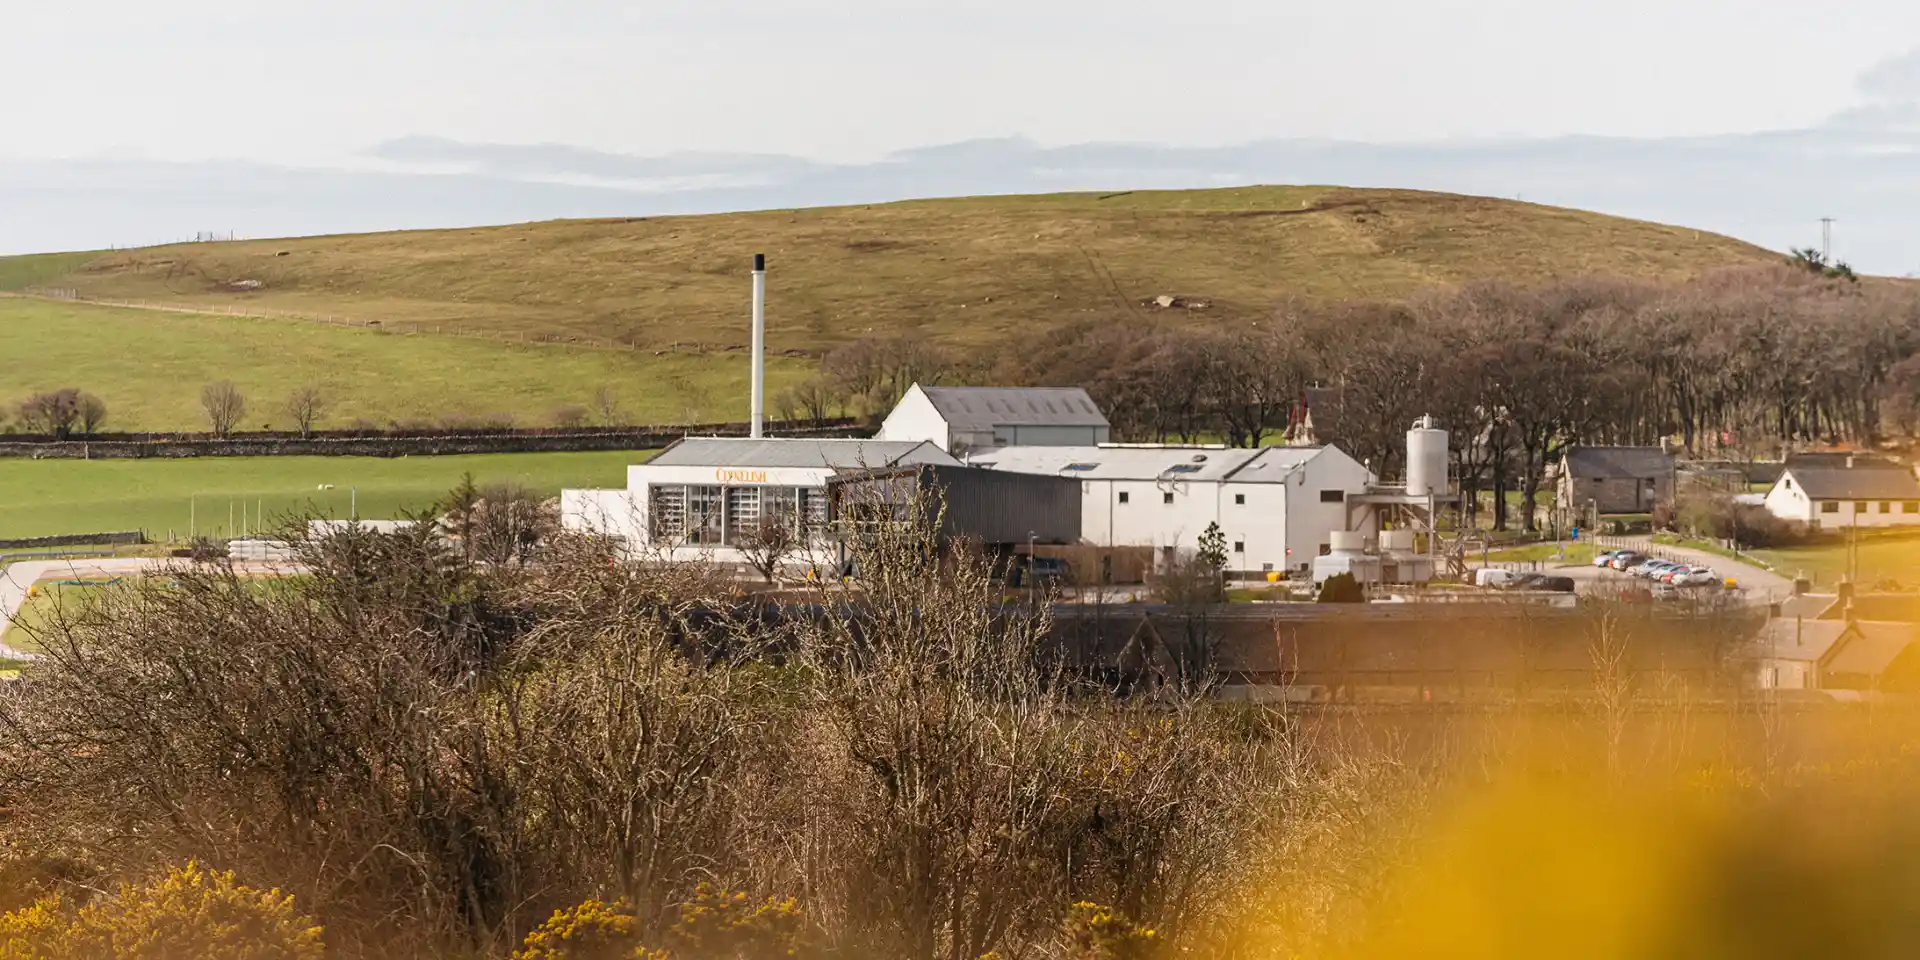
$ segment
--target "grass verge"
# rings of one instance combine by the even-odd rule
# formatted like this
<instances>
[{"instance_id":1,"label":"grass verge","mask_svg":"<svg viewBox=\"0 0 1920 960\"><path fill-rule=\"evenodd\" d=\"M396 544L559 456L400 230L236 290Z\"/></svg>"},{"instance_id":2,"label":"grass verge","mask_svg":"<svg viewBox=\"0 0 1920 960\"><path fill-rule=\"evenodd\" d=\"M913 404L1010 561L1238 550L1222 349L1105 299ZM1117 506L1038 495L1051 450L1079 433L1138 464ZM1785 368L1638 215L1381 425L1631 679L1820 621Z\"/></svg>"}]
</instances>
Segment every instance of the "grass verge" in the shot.
<instances>
[{"instance_id":1,"label":"grass verge","mask_svg":"<svg viewBox=\"0 0 1920 960\"><path fill-rule=\"evenodd\" d=\"M626 467L647 458L645 452L611 452L504 454L386 459L313 457L68 461L0 460L0 539L142 529L153 539L199 535L226 536L242 529L255 530L295 515L347 516L356 509L361 518L389 518L431 506L469 471L481 485L511 482L551 496L564 487L624 487Z\"/></svg>"}]
</instances>

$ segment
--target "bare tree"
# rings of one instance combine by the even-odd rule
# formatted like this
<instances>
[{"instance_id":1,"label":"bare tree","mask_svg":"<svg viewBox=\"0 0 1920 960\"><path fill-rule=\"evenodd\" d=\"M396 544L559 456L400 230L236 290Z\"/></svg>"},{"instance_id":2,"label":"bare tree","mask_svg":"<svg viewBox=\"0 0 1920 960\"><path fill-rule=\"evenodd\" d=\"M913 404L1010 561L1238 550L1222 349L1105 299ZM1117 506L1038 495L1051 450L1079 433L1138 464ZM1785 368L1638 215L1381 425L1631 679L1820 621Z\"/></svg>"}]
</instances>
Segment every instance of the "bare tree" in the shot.
<instances>
[{"instance_id":1,"label":"bare tree","mask_svg":"<svg viewBox=\"0 0 1920 960\"><path fill-rule=\"evenodd\" d=\"M325 416L330 401L317 385L308 385L297 388L291 392L284 404L284 410L297 427L303 438L310 436L316 422Z\"/></svg>"},{"instance_id":2,"label":"bare tree","mask_svg":"<svg viewBox=\"0 0 1920 960\"><path fill-rule=\"evenodd\" d=\"M83 419L83 394L76 388L65 388L31 396L20 405L18 416L27 432L53 436L65 440Z\"/></svg>"},{"instance_id":3,"label":"bare tree","mask_svg":"<svg viewBox=\"0 0 1920 960\"><path fill-rule=\"evenodd\" d=\"M611 385L603 385L595 391L593 403L602 427L614 427L621 418L618 393Z\"/></svg>"},{"instance_id":4,"label":"bare tree","mask_svg":"<svg viewBox=\"0 0 1920 960\"><path fill-rule=\"evenodd\" d=\"M586 408L576 405L564 405L555 409L551 415L550 420L554 427L565 429L576 429L586 426L589 420L589 413Z\"/></svg>"},{"instance_id":5,"label":"bare tree","mask_svg":"<svg viewBox=\"0 0 1920 960\"><path fill-rule=\"evenodd\" d=\"M104 401L96 395L84 392L80 395L78 416L80 433L89 434L97 433L104 427L108 419L108 409Z\"/></svg>"},{"instance_id":6,"label":"bare tree","mask_svg":"<svg viewBox=\"0 0 1920 960\"><path fill-rule=\"evenodd\" d=\"M229 435L244 415L246 406L244 396L232 382L224 380L204 385L201 391L201 403L212 432L223 437Z\"/></svg>"},{"instance_id":7,"label":"bare tree","mask_svg":"<svg viewBox=\"0 0 1920 960\"><path fill-rule=\"evenodd\" d=\"M763 506L762 514L757 521L737 533L735 545L746 557L749 564L769 583L773 583L785 562L803 550L806 545L806 538L792 510L776 509L770 503Z\"/></svg>"}]
</instances>

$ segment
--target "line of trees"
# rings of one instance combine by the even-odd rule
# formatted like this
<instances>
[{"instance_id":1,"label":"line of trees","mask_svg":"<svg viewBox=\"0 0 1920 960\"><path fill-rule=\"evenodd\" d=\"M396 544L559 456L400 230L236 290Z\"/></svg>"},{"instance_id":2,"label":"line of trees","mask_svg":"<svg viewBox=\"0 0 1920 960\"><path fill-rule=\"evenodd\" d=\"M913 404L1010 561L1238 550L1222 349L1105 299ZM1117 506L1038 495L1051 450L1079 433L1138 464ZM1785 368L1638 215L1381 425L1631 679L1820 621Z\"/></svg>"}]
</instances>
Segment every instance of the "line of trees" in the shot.
<instances>
[{"instance_id":1,"label":"line of trees","mask_svg":"<svg viewBox=\"0 0 1920 960\"><path fill-rule=\"evenodd\" d=\"M1268 442L1309 409L1318 439L1336 443L1389 478L1404 470L1404 433L1415 419L1431 413L1451 432L1455 472L1468 492L1492 491L1496 526L1507 528L1506 492L1522 494L1522 522L1531 530L1546 469L1569 444L1676 444L1690 454L1759 459L1804 445L1841 441L1866 444L1912 435L1920 424L1920 297L1904 284L1856 281L1849 272L1801 257L1781 266L1735 270L1667 284L1587 277L1531 287L1493 282L1435 291L1406 302L1282 303L1267 321L1233 328L1153 323L1082 322L957 360L919 342L863 341L826 358L822 382L848 405L876 416L913 381L1086 387L1112 420L1116 439L1159 442L1212 440L1247 446Z\"/></svg>"}]
</instances>

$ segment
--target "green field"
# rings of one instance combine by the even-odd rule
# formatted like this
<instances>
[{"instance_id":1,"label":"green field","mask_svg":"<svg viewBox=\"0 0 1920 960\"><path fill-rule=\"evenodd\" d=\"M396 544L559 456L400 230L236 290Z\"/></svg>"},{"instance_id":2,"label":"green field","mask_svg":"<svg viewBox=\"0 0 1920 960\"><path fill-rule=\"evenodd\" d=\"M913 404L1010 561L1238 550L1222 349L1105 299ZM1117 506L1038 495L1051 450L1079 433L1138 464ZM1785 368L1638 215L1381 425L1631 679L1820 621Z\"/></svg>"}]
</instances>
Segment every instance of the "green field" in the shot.
<instances>
[{"instance_id":1,"label":"green field","mask_svg":"<svg viewBox=\"0 0 1920 960\"><path fill-rule=\"evenodd\" d=\"M551 494L563 487L624 487L626 467L646 458L646 452L616 452L504 454L386 459L317 457L67 461L0 460L0 539L141 529L154 539L185 538L191 532L216 537L237 533L243 509L250 529L293 514L347 517L354 502L362 518L389 518L432 505L470 471L479 483L512 482Z\"/></svg>"},{"instance_id":2,"label":"green field","mask_svg":"<svg viewBox=\"0 0 1920 960\"><path fill-rule=\"evenodd\" d=\"M209 381L232 380L248 399L242 429L293 428L282 407L291 389L317 383L335 403L324 425L430 423L508 416L522 426L548 426L557 407L592 407L601 386L613 388L624 423L676 423L745 420L748 368L744 355L705 356L513 345L451 336L409 335L294 321L215 317L0 298L0 408L4 411L34 392L75 386L100 396L109 408L108 430L127 431L205 429L199 389ZM769 391L809 375L812 362L774 356L768 364Z\"/></svg>"},{"instance_id":3,"label":"green field","mask_svg":"<svg viewBox=\"0 0 1920 960\"><path fill-rule=\"evenodd\" d=\"M1870 585L1882 580L1893 580L1907 586L1920 585L1920 536L1872 537L1863 539L1857 550L1857 581ZM1752 555L1770 564L1777 573L1789 577L1808 575L1820 586L1832 586L1847 576L1849 565L1848 550L1843 544L1823 544L1816 546L1752 551Z\"/></svg>"}]
</instances>

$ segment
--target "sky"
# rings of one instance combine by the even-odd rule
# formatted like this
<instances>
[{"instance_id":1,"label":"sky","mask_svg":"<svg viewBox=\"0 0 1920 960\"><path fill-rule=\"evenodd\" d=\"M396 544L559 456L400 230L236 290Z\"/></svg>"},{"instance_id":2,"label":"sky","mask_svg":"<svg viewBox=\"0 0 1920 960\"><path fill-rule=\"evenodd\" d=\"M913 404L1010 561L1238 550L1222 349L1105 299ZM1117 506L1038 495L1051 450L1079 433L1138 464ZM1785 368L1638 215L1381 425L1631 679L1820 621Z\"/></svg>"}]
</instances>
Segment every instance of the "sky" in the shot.
<instances>
[{"instance_id":1,"label":"sky","mask_svg":"<svg viewBox=\"0 0 1920 960\"><path fill-rule=\"evenodd\" d=\"M0 158L245 159L304 165L351 164L377 142L416 134L490 143L561 143L640 155L689 150L774 152L845 163L919 145L1018 134L1049 144L1111 139L1201 146L1276 137L1389 141L1586 134L1645 137L1710 134L1805 126L1863 99L1861 72L1920 44L1920 5L1906 0L1611 0L1314 0L645 0L515 0L285 0L66 0L50 3L9 2L0 39L0 87L10 90Z\"/></svg>"},{"instance_id":2,"label":"sky","mask_svg":"<svg viewBox=\"0 0 1920 960\"><path fill-rule=\"evenodd\" d=\"M1781 250L1817 240L1820 216L1838 217L1836 253L1875 273L1920 273L1920 64L1920 4L1907 0L1476 0L550 0L541 4L492 0L168 0L0 0L0 88L9 92L0 132L0 253L158 243L212 231L261 236L858 202L973 193L1291 183L1400 186L1514 197L1718 230Z\"/></svg>"}]
</instances>

